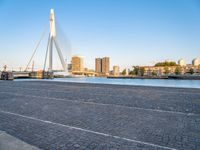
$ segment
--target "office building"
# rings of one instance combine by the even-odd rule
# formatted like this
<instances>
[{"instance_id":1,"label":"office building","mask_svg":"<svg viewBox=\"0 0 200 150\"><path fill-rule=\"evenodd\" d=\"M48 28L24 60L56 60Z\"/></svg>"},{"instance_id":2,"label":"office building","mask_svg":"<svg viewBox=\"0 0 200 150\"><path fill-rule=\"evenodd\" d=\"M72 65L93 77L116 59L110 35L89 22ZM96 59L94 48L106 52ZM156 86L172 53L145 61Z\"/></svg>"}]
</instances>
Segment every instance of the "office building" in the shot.
<instances>
[{"instance_id":1,"label":"office building","mask_svg":"<svg viewBox=\"0 0 200 150\"><path fill-rule=\"evenodd\" d=\"M84 71L84 60L82 56L75 55L77 56L73 56L72 59L72 72L78 72L76 71L80 72Z\"/></svg>"}]
</instances>

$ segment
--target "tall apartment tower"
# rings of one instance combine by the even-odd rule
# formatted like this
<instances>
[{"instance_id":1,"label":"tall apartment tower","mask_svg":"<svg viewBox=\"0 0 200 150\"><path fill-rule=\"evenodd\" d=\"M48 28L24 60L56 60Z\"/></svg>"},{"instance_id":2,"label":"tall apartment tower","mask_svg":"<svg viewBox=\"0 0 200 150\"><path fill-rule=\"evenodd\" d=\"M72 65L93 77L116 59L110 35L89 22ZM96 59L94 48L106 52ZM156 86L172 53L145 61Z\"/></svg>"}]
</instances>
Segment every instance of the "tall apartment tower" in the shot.
<instances>
[{"instance_id":1,"label":"tall apartment tower","mask_svg":"<svg viewBox=\"0 0 200 150\"><path fill-rule=\"evenodd\" d=\"M110 66L109 57L105 57L103 58L102 59L102 73L106 75L109 75Z\"/></svg>"},{"instance_id":2,"label":"tall apartment tower","mask_svg":"<svg viewBox=\"0 0 200 150\"><path fill-rule=\"evenodd\" d=\"M109 75L110 64L109 57L106 57L102 58L96 58L95 61L95 69L96 73L98 73L100 75Z\"/></svg>"},{"instance_id":3,"label":"tall apartment tower","mask_svg":"<svg viewBox=\"0 0 200 150\"><path fill-rule=\"evenodd\" d=\"M82 56L76 56L78 55L72 57L72 72L75 71L81 71L79 72L84 71L84 61Z\"/></svg>"},{"instance_id":4,"label":"tall apartment tower","mask_svg":"<svg viewBox=\"0 0 200 150\"><path fill-rule=\"evenodd\" d=\"M102 64L102 59L100 58L96 58L95 61L95 72L99 74L103 73L102 72L102 66L101 68Z\"/></svg>"}]
</instances>

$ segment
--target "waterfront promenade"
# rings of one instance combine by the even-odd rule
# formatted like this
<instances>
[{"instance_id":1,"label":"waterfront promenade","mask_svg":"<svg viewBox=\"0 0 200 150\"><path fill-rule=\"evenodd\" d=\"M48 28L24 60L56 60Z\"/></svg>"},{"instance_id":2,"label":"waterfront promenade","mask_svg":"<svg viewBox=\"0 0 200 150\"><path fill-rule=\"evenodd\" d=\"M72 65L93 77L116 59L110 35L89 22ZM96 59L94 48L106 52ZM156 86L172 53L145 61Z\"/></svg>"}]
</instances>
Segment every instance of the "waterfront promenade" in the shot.
<instances>
[{"instance_id":1,"label":"waterfront promenade","mask_svg":"<svg viewBox=\"0 0 200 150\"><path fill-rule=\"evenodd\" d=\"M105 149L140 150L144 149L159 150L185 149L195 150L200 149L200 89L171 88L136 86L109 85L54 82L42 81L9 82L0 81L0 130L5 132L29 144L39 148L48 150L55 149L71 149Z\"/></svg>"}]
</instances>

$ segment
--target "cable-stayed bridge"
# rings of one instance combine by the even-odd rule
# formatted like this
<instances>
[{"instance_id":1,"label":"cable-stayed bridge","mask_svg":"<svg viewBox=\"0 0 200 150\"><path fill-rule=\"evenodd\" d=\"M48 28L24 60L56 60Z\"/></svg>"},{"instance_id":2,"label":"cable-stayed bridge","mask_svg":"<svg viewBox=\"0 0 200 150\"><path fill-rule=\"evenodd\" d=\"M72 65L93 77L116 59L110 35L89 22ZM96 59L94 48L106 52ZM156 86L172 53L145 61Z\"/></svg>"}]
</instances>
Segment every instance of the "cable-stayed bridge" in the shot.
<instances>
[{"instance_id":1,"label":"cable-stayed bridge","mask_svg":"<svg viewBox=\"0 0 200 150\"><path fill-rule=\"evenodd\" d=\"M53 52L56 51L59 57L59 60L61 64L62 68L62 70L59 69L60 72L61 70L62 71L62 75L69 75L67 61L65 61L65 57L63 56L63 52L60 45L61 45L61 42L58 37L57 34L54 11L52 8L50 11L49 23L50 25L46 50L44 61L44 64L42 69L39 70L41 71L34 72L34 62L33 58L34 58L37 51L41 43L44 38L46 32L46 28L45 30L42 34L34 49L32 54L24 71L22 72L14 72L14 76L17 77L31 77L36 78L39 76L43 78L50 78L52 77L54 72L58 72L59 71L58 70L53 70ZM68 59L72 59L70 57L70 53L69 51L69 55ZM32 63L32 67L31 65Z\"/></svg>"},{"instance_id":2,"label":"cable-stayed bridge","mask_svg":"<svg viewBox=\"0 0 200 150\"><path fill-rule=\"evenodd\" d=\"M12 73L15 79L16 78L53 78L54 76L58 77L69 76L74 77L68 71L68 66L67 59L69 63L70 60L71 62L71 51L70 44L69 40L67 40L64 33L56 22L55 19L54 11L52 8L50 11L49 24L49 28L44 30L38 42L37 42L32 54L28 62L24 71L13 71ZM48 31L48 40L45 42L46 46L46 51L44 57L44 63L42 68L36 71L34 70L35 63L34 59L38 50L41 45L42 41L44 38L47 31ZM92 71L75 71L77 72L73 72L73 74L78 75L94 76L96 74ZM58 55L58 59L62 68L62 69L59 68L55 69L55 57L53 57L54 51L56 51ZM64 49L67 50L67 56L64 57L63 52Z\"/></svg>"}]
</instances>

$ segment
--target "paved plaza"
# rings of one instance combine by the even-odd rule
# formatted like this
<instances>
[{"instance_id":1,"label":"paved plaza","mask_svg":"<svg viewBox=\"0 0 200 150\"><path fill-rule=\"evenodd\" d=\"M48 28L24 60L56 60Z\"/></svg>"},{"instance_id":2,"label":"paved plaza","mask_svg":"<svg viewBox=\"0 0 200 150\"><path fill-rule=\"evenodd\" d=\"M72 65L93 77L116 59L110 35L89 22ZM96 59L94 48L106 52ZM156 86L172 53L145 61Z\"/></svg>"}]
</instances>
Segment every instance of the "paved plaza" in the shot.
<instances>
[{"instance_id":1,"label":"paved plaza","mask_svg":"<svg viewBox=\"0 0 200 150\"><path fill-rule=\"evenodd\" d=\"M196 150L200 149L200 89L169 88L159 87L130 86L114 85L92 84L71 83L40 81L0 81L0 130L28 144L41 149L50 150L59 150L94 149L105 150L109 149L136 150L171 150L175 149L188 150Z\"/></svg>"}]
</instances>

